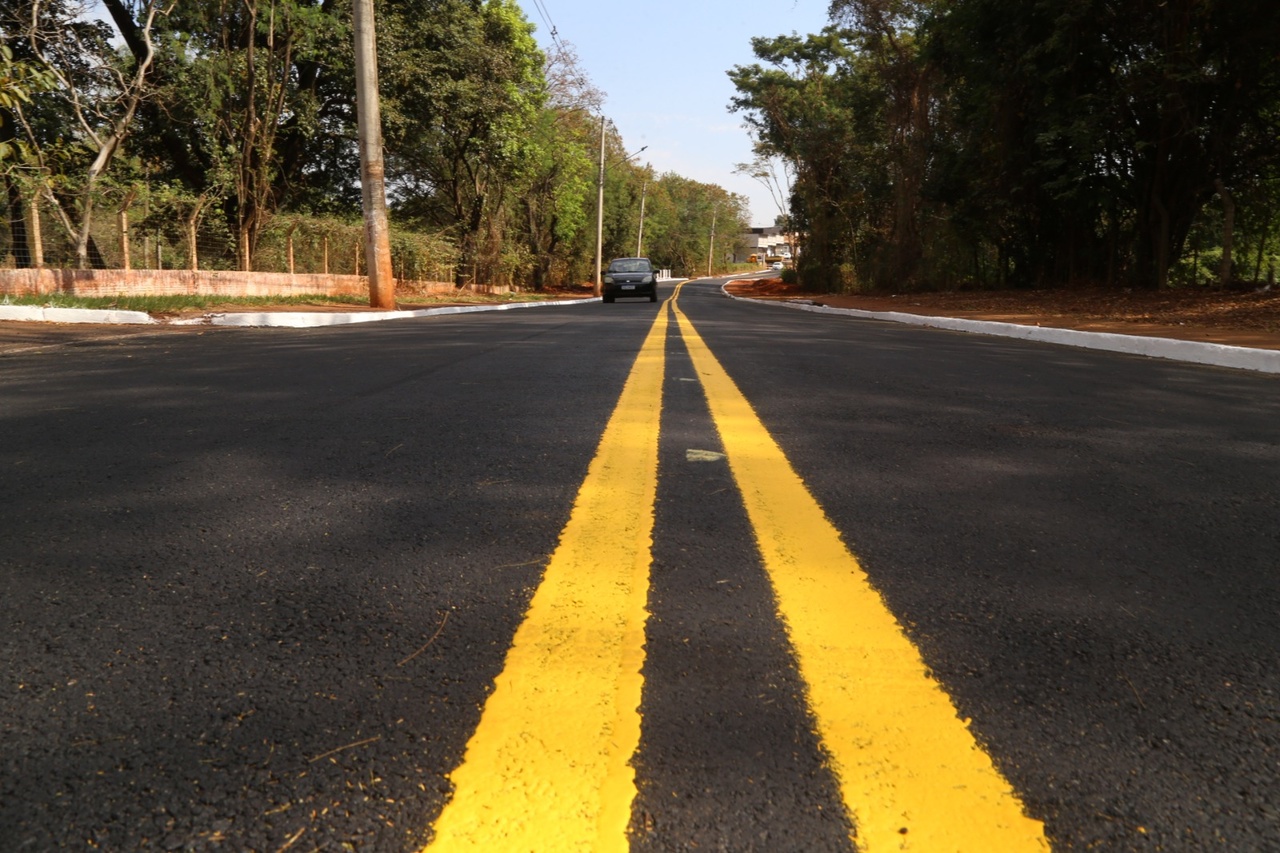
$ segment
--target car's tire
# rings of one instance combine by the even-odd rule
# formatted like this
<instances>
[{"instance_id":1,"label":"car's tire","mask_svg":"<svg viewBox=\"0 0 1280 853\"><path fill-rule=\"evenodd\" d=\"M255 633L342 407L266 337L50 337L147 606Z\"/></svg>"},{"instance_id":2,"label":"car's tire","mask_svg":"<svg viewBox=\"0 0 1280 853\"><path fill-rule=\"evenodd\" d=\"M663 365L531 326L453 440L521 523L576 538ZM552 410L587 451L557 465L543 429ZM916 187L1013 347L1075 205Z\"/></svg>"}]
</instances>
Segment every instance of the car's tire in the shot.
<instances>
[{"instance_id":1,"label":"car's tire","mask_svg":"<svg viewBox=\"0 0 1280 853\"><path fill-rule=\"evenodd\" d=\"M651 293L649 299L650 302L657 302L658 298L656 291Z\"/></svg>"},{"instance_id":2,"label":"car's tire","mask_svg":"<svg viewBox=\"0 0 1280 853\"><path fill-rule=\"evenodd\" d=\"M610 295L603 295L603 303L614 303L614 297Z\"/></svg>"}]
</instances>

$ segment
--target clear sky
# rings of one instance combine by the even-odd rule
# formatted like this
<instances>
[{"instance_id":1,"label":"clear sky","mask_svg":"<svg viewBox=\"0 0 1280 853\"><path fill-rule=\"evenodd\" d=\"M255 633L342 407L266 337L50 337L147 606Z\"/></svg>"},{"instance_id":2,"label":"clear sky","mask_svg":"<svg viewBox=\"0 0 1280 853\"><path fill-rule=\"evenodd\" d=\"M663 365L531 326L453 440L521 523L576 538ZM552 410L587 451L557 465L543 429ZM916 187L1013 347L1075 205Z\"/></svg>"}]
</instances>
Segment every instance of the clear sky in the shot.
<instances>
[{"instance_id":1,"label":"clear sky","mask_svg":"<svg viewBox=\"0 0 1280 853\"><path fill-rule=\"evenodd\" d=\"M631 152L647 144L648 148L636 161L650 163L659 173L671 171L698 181L717 184L750 199L753 225L771 225L779 211L765 188L753 179L732 174L735 164L751 160L751 144L740 115L727 112L735 90L725 73L734 66L755 63L750 42L751 37L817 33L827 22L828 0L638 0L627 3L605 0L518 0L528 19L537 26L536 38L544 48L552 42L541 9L545 9L561 40L574 45L583 69L606 95L605 110Z\"/></svg>"}]
</instances>

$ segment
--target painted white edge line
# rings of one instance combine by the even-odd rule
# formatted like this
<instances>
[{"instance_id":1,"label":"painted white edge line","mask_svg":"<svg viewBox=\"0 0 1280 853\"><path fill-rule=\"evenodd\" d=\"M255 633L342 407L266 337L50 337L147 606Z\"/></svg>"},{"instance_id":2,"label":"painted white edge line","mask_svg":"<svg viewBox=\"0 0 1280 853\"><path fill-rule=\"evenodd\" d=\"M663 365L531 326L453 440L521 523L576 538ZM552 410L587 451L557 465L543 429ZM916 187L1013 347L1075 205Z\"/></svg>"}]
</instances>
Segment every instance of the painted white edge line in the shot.
<instances>
[{"instance_id":1,"label":"painted white edge line","mask_svg":"<svg viewBox=\"0 0 1280 853\"><path fill-rule=\"evenodd\" d=\"M934 317L897 312L877 312L771 300L756 300L732 295L722 286L722 293L732 299L766 305L775 305L817 313L842 315L979 334L1013 338L1084 348L1268 373L1280 373L1280 351L1162 338L1093 332L996 322Z\"/></svg>"}]
</instances>

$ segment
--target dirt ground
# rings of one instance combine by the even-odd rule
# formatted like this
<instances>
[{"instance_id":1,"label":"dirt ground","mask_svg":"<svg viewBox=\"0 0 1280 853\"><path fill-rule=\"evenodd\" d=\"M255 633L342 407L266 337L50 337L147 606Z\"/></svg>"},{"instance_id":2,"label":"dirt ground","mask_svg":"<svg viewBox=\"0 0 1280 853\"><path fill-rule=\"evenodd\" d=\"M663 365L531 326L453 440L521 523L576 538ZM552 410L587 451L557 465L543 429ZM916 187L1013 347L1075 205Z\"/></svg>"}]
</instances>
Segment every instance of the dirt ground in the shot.
<instances>
[{"instance_id":1,"label":"dirt ground","mask_svg":"<svg viewBox=\"0 0 1280 853\"><path fill-rule=\"evenodd\" d=\"M1081 290L923 293L888 295L839 295L810 293L776 279L735 282L728 287L735 295L774 300L800 300L834 307L994 321L1101 332L1171 338L1257 348L1280 349L1280 290L1268 292L1235 292L1210 290L1140 291Z\"/></svg>"}]
</instances>

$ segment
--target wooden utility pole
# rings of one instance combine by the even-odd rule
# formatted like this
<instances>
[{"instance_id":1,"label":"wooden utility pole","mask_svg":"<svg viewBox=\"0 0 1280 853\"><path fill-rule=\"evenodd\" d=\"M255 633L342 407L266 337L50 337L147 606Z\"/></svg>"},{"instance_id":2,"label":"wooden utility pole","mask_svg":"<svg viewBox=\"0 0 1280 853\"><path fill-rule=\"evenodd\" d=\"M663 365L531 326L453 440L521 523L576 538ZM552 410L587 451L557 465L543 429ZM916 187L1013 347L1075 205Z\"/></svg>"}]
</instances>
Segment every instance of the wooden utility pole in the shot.
<instances>
[{"instance_id":1,"label":"wooden utility pole","mask_svg":"<svg viewBox=\"0 0 1280 853\"><path fill-rule=\"evenodd\" d=\"M605 170L605 118L602 114L600 132L600 153L598 179L597 231L596 238L596 270L593 294L598 297L602 295L602 247L603 225L604 186Z\"/></svg>"},{"instance_id":2,"label":"wooden utility pole","mask_svg":"<svg viewBox=\"0 0 1280 853\"><path fill-rule=\"evenodd\" d=\"M395 286L392 267L385 190L385 175L376 64L376 42L373 0L355 0L353 7L353 23L355 47L357 116L368 280L371 307L392 310L395 306Z\"/></svg>"}]
</instances>

